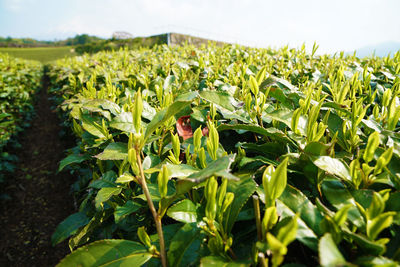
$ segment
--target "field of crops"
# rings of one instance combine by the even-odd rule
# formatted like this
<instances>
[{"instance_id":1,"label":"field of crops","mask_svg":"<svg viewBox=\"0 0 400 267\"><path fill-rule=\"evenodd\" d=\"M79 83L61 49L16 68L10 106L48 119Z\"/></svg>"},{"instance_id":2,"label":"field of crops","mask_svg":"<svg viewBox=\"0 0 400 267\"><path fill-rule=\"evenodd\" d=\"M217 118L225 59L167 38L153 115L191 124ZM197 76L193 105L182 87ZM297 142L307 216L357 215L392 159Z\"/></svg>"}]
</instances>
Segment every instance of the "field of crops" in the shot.
<instances>
[{"instance_id":1,"label":"field of crops","mask_svg":"<svg viewBox=\"0 0 400 267\"><path fill-rule=\"evenodd\" d=\"M400 259L400 137L398 132L400 113L400 52L391 57L359 59L341 54L333 56L315 56L316 46L309 55L304 48L298 50L283 48L279 50L253 49L234 46L196 48L192 46L159 46L149 50L123 51L64 59L50 66L48 74L51 84L50 91L59 107L58 111L75 135L77 144L60 164L60 171L68 171L78 178L72 188L80 209L59 225L52 238L53 245L68 239L72 252L58 266L97 266L101 265L148 266L275 266L290 264L285 266L398 266Z\"/></svg>"},{"instance_id":2,"label":"field of crops","mask_svg":"<svg viewBox=\"0 0 400 267\"><path fill-rule=\"evenodd\" d=\"M15 155L6 149L7 144L11 148L16 148L18 144L15 139L16 135L28 126L33 114L33 98L39 87L42 74L42 69L40 63L26 61L10 57L6 54L0 54L0 186L4 181L6 173L11 173L14 169Z\"/></svg>"},{"instance_id":3,"label":"field of crops","mask_svg":"<svg viewBox=\"0 0 400 267\"><path fill-rule=\"evenodd\" d=\"M0 47L0 53L6 53L11 56L25 59L32 60L40 61L41 63L45 63L65 57L75 56L76 54L73 47L69 46L63 47L48 47L26 48L16 48Z\"/></svg>"}]
</instances>

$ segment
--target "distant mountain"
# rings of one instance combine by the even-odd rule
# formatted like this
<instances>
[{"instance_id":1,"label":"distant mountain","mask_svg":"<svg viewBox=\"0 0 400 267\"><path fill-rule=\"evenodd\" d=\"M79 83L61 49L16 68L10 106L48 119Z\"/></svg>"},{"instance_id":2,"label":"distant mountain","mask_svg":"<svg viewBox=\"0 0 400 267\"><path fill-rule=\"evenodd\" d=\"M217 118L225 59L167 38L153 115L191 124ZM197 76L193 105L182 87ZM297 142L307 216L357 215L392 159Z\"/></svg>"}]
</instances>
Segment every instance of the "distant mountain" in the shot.
<instances>
[{"instance_id":1,"label":"distant mountain","mask_svg":"<svg viewBox=\"0 0 400 267\"><path fill-rule=\"evenodd\" d=\"M367 57L365 56L370 56L373 54L376 56L382 57L386 56L390 53L393 56L396 52L400 50L400 42L386 42L378 44L367 46L357 49L356 50L356 56L360 58ZM354 52L348 52L348 54L352 54Z\"/></svg>"}]
</instances>

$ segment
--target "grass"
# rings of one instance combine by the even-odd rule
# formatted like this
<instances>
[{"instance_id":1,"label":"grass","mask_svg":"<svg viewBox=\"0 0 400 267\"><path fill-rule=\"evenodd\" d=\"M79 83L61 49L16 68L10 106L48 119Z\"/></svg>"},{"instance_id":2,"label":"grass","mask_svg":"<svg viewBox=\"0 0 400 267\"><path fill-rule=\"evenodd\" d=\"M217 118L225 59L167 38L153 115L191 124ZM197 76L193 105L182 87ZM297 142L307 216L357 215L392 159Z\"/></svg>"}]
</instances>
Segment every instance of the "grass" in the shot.
<instances>
[{"instance_id":1,"label":"grass","mask_svg":"<svg viewBox=\"0 0 400 267\"><path fill-rule=\"evenodd\" d=\"M73 56L77 55L72 47L67 46L65 47L50 47L28 48L0 48L0 53L7 53L12 56L32 60L36 60L45 63L62 58L67 57Z\"/></svg>"}]
</instances>

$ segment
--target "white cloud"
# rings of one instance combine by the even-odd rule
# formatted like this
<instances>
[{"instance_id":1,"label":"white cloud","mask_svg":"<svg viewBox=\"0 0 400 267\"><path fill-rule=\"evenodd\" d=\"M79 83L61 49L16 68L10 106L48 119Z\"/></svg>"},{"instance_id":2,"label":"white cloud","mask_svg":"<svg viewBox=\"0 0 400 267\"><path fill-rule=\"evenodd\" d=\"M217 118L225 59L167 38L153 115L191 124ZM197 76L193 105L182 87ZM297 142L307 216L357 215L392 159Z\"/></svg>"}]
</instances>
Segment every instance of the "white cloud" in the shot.
<instances>
[{"instance_id":1,"label":"white cloud","mask_svg":"<svg viewBox=\"0 0 400 267\"><path fill-rule=\"evenodd\" d=\"M70 18L54 27L49 30L47 34L54 34L62 36L69 35L88 33L92 35L95 35L103 37L109 37L113 34L113 29L101 24L94 20L91 20L91 17L76 16L71 18Z\"/></svg>"},{"instance_id":2,"label":"white cloud","mask_svg":"<svg viewBox=\"0 0 400 267\"><path fill-rule=\"evenodd\" d=\"M37 1L38 0L3 0L3 4L4 6L7 10L12 12L15 13L29 9L29 7Z\"/></svg>"},{"instance_id":3,"label":"white cloud","mask_svg":"<svg viewBox=\"0 0 400 267\"><path fill-rule=\"evenodd\" d=\"M23 6L23 0L4 0L4 4L5 8L9 10L9 11L16 12L20 10Z\"/></svg>"}]
</instances>

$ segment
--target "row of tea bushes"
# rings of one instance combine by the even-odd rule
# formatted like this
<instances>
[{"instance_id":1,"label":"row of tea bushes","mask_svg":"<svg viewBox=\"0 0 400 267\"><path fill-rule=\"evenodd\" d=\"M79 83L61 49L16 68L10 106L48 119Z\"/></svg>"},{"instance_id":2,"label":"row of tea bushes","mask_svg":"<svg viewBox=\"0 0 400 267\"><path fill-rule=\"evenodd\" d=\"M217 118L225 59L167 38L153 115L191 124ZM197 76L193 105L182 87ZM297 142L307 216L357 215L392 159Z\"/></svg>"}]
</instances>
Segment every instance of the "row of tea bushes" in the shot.
<instances>
[{"instance_id":1,"label":"row of tea bushes","mask_svg":"<svg viewBox=\"0 0 400 267\"><path fill-rule=\"evenodd\" d=\"M28 126L34 112L33 107L34 96L40 87L40 83L42 75L42 68L40 63L11 57L6 54L0 54L0 183L4 181L6 174L12 172L15 168L13 163L16 159L11 150L15 149L18 145L15 136L26 127Z\"/></svg>"},{"instance_id":2,"label":"row of tea bushes","mask_svg":"<svg viewBox=\"0 0 400 267\"><path fill-rule=\"evenodd\" d=\"M62 60L50 66L51 91L58 100L60 113L77 138L77 144L60 164L60 170L67 169L78 177L73 189L80 206L78 212L70 216L58 226L52 240L56 244L68 238L72 253L60 262L60 266L96 266L104 264L183 266L199 265L206 266L275 266L291 263L308 266L380 265L396 266L400 259L400 136L398 132L400 112L400 52L391 57L359 59L353 56L335 55L315 56L316 45L308 55L304 47L298 50L285 47L278 50L246 48L235 46L197 48L187 45L174 47L161 46L133 51L108 52Z\"/></svg>"}]
</instances>

